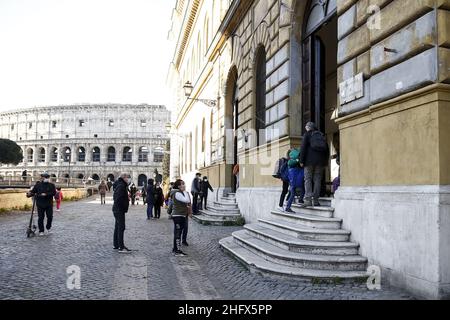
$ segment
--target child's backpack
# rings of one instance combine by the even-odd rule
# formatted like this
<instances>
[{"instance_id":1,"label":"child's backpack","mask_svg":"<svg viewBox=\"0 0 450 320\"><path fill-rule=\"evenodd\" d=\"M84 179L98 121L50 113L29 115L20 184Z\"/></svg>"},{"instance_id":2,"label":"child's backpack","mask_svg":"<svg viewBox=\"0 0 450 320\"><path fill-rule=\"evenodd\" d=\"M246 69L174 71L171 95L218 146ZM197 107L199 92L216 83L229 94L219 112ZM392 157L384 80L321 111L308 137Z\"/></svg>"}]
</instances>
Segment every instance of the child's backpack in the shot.
<instances>
[{"instance_id":1,"label":"child's backpack","mask_svg":"<svg viewBox=\"0 0 450 320\"><path fill-rule=\"evenodd\" d=\"M278 179L282 179L282 169L284 164L287 163L288 160L285 158L280 158L276 163L274 170L274 172L273 177Z\"/></svg>"},{"instance_id":2,"label":"child's backpack","mask_svg":"<svg viewBox=\"0 0 450 320\"><path fill-rule=\"evenodd\" d=\"M60 191L56 191L56 193L54 197L54 199L58 201L59 199L60 201Z\"/></svg>"}]
</instances>

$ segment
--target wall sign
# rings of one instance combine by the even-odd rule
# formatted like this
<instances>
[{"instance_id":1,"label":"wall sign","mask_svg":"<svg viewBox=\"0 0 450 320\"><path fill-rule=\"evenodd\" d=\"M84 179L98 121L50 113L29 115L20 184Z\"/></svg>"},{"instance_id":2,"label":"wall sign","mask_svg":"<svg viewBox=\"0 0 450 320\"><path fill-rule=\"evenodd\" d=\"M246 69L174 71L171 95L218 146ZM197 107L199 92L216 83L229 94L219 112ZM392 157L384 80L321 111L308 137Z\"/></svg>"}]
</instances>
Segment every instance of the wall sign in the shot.
<instances>
[{"instance_id":1,"label":"wall sign","mask_svg":"<svg viewBox=\"0 0 450 320\"><path fill-rule=\"evenodd\" d=\"M364 97L364 86L363 73L361 73L344 81L339 84L340 96L340 104L342 105Z\"/></svg>"}]
</instances>

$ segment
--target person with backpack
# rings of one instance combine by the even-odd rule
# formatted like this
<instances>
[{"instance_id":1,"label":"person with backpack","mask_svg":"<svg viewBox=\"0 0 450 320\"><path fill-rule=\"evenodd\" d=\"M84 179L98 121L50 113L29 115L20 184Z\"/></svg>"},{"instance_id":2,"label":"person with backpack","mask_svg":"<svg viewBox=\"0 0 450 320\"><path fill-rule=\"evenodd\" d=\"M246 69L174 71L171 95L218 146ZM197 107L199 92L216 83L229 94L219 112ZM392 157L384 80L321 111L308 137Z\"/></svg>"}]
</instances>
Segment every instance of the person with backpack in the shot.
<instances>
[{"instance_id":1,"label":"person with backpack","mask_svg":"<svg viewBox=\"0 0 450 320\"><path fill-rule=\"evenodd\" d=\"M290 185L289 192L290 192L285 212L294 213L294 212L291 208L298 190L300 190L300 203L304 202L302 201L305 194L304 183L304 169L300 165L300 153L298 149L292 149L289 155L288 167L289 187Z\"/></svg>"},{"instance_id":2,"label":"person with backpack","mask_svg":"<svg viewBox=\"0 0 450 320\"><path fill-rule=\"evenodd\" d=\"M280 196L279 205L278 209L281 211L284 211L284 202L289 191L289 186L288 167L289 155L291 150L289 150L286 155L286 157L283 157L278 160L275 169L273 176L274 178L279 179L282 181L282 192Z\"/></svg>"},{"instance_id":3,"label":"person with backpack","mask_svg":"<svg viewBox=\"0 0 450 320\"><path fill-rule=\"evenodd\" d=\"M315 206L320 206L319 200L321 189L324 170L328 165L329 147L324 134L317 130L316 125L312 122L308 122L305 128L307 132L305 134L303 138L300 154L300 166L304 168L305 182L305 198L302 207Z\"/></svg>"},{"instance_id":4,"label":"person with backpack","mask_svg":"<svg viewBox=\"0 0 450 320\"><path fill-rule=\"evenodd\" d=\"M188 217L192 215L192 209L191 200L189 194L186 190L185 182L181 180L177 180L170 194L171 202L168 211L171 216L174 223L174 231L173 252L175 256L187 256L182 250L182 235L185 228L187 224Z\"/></svg>"},{"instance_id":5,"label":"person with backpack","mask_svg":"<svg viewBox=\"0 0 450 320\"><path fill-rule=\"evenodd\" d=\"M61 187L57 187L56 190L55 198L56 204L56 211L59 212L60 212L61 205L62 199L63 201L63 196L62 189Z\"/></svg>"}]
</instances>

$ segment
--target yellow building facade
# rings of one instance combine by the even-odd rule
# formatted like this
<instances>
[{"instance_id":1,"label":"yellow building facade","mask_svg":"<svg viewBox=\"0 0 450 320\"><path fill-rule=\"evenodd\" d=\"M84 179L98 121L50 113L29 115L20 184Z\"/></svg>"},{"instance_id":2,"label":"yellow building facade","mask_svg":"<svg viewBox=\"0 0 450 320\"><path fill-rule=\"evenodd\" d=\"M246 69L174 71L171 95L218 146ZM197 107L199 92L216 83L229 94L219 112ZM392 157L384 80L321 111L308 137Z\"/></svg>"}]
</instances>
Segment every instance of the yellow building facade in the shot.
<instances>
[{"instance_id":1,"label":"yellow building facade","mask_svg":"<svg viewBox=\"0 0 450 320\"><path fill-rule=\"evenodd\" d=\"M335 216L343 219L344 227L352 231L352 238L361 244L360 253L369 259L369 263L381 267L384 280L407 289L420 296L431 298L450 298L450 0L444 0L212 0L178 0L172 16L173 25L169 35L175 45L168 81L173 90L171 178L181 177L189 183L197 171L208 176L217 196L235 191L240 210L249 223L267 217L277 205L281 190L279 181L272 177L274 163L291 148L299 146L305 122L314 121L327 136L330 146L330 158L339 153L341 168L332 159L326 174L328 183L340 173L341 187L334 197ZM239 186L232 172L234 164L239 164Z\"/></svg>"}]
</instances>

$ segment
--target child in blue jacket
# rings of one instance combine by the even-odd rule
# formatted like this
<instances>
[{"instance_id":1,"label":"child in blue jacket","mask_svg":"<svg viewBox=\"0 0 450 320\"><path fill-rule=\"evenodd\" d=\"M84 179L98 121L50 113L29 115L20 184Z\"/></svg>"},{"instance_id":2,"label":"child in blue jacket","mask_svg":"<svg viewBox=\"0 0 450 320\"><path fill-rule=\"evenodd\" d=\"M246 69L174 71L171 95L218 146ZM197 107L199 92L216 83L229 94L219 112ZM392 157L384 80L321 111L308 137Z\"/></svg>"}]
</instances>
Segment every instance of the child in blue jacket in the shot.
<instances>
[{"instance_id":1,"label":"child in blue jacket","mask_svg":"<svg viewBox=\"0 0 450 320\"><path fill-rule=\"evenodd\" d=\"M305 194L304 181L304 169L300 165L299 158L300 160L300 153L298 149L293 149L289 155L290 159L288 163L289 167L289 176L290 194L287 205L285 211L289 213L294 213L291 207L295 198L296 193L297 189L300 189L301 196L300 197L300 202L302 202Z\"/></svg>"}]
</instances>

